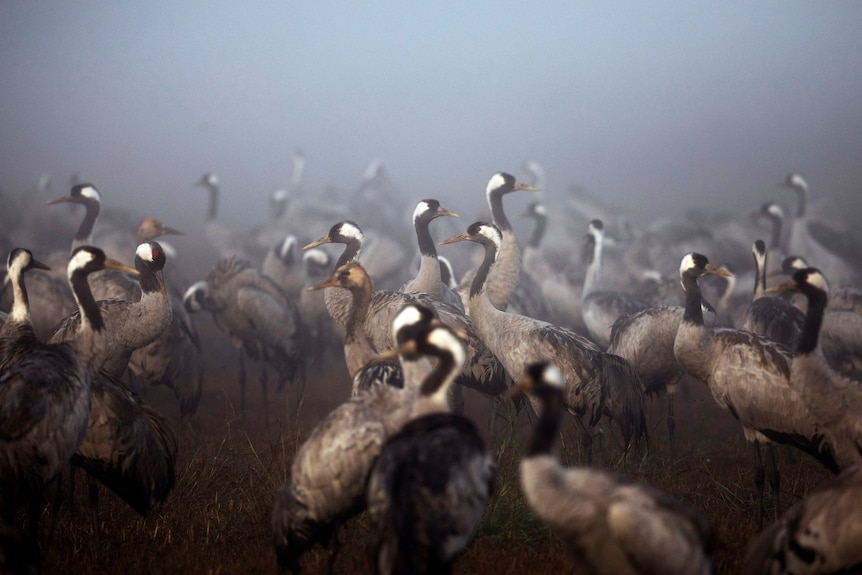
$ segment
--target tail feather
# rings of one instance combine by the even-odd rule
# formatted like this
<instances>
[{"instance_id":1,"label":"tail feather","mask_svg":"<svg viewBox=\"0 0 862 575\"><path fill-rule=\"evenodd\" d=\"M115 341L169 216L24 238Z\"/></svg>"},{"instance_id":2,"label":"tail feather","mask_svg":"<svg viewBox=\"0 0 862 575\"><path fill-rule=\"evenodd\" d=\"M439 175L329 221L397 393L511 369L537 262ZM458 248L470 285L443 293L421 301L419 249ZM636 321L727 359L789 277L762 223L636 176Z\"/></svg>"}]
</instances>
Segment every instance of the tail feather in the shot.
<instances>
[{"instance_id":1,"label":"tail feather","mask_svg":"<svg viewBox=\"0 0 862 575\"><path fill-rule=\"evenodd\" d=\"M141 515L146 515L154 502L164 501L174 487L177 444L175 435L168 421L141 402L139 397L117 380L101 372L91 386L91 414L85 438L72 459L72 463L81 467L118 495Z\"/></svg>"},{"instance_id":2,"label":"tail feather","mask_svg":"<svg viewBox=\"0 0 862 575\"><path fill-rule=\"evenodd\" d=\"M626 360L614 354L604 353L602 357L603 367L603 387L606 391L604 413L617 422L621 429L625 445L629 446L633 440L636 446L646 439L648 435L644 403L644 386L639 375Z\"/></svg>"}]
</instances>

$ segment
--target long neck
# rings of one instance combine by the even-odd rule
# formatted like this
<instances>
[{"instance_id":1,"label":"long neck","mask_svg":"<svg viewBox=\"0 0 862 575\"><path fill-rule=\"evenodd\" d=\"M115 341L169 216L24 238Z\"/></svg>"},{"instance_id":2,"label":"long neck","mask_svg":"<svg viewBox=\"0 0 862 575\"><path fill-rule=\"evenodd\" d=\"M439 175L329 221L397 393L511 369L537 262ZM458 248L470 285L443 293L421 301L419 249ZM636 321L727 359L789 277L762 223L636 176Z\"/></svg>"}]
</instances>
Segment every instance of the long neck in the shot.
<instances>
[{"instance_id":1,"label":"long neck","mask_svg":"<svg viewBox=\"0 0 862 575\"><path fill-rule=\"evenodd\" d=\"M601 238L596 237L594 242L592 258L587 268L582 293L582 298L594 291L600 289L602 266L602 242Z\"/></svg>"},{"instance_id":2,"label":"long neck","mask_svg":"<svg viewBox=\"0 0 862 575\"><path fill-rule=\"evenodd\" d=\"M23 323L31 324L31 319L29 305L29 299L23 277L23 273L18 269L15 273L11 274L10 280L13 290L13 304L7 319L8 322Z\"/></svg>"},{"instance_id":3,"label":"long neck","mask_svg":"<svg viewBox=\"0 0 862 575\"><path fill-rule=\"evenodd\" d=\"M498 191L492 191L487 197L493 223L502 231L512 229L511 225L504 211L502 202L503 194Z\"/></svg>"},{"instance_id":4,"label":"long neck","mask_svg":"<svg viewBox=\"0 0 862 575\"><path fill-rule=\"evenodd\" d=\"M684 310L683 321L700 326L704 326L702 303L702 294L696 277L687 275L684 275L682 281L685 294L685 306Z\"/></svg>"},{"instance_id":5,"label":"long neck","mask_svg":"<svg viewBox=\"0 0 862 575\"><path fill-rule=\"evenodd\" d=\"M364 326L370 307L372 296L370 283L366 282L361 286L350 290L351 296L351 304L345 327L345 338L344 342L345 356L348 362L348 370L352 375L373 357L373 351L365 335Z\"/></svg>"},{"instance_id":6,"label":"long neck","mask_svg":"<svg viewBox=\"0 0 862 575\"><path fill-rule=\"evenodd\" d=\"M448 391L461 369L452 353L442 353L434 356L438 359L436 365L424 378L420 387L420 395L413 409L412 418L432 412L446 412L450 411L448 400Z\"/></svg>"},{"instance_id":7,"label":"long neck","mask_svg":"<svg viewBox=\"0 0 862 575\"><path fill-rule=\"evenodd\" d=\"M797 192L798 196L796 215L797 218L801 218L805 216L807 197L808 191L802 186L794 188Z\"/></svg>"},{"instance_id":8,"label":"long neck","mask_svg":"<svg viewBox=\"0 0 862 575\"><path fill-rule=\"evenodd\" d=\"M337 269L343 265L357 259L361 250L362 245L360 241L355 239L350 239L345 245L345 249L337 261L333 269Z\"/></svg>"},{"instance_id":9,"label":"long neck","mask_svg":"<svg viewBox=\"0 0 862 575\"><path fill-rule=\"evenodd\" d=\"M74 297L78 306L81 318L81 331L87 328L95 330L100 330L104 329L103 319L98 305L93 295L88 283L87 276L83 274L73 274L70 281Z\"/></svg>"},{"instance_id":10,"label":"long neck","mask_svg":"<svg viewBox=\"0 0 862 575\"><path fill-rule=\"evenodd\" d=\"M79 247L92 244L92 233L100 212L100 202L91 200L85 202L86 213L78 229L75 237L72 243L71 252Z\"/></svg>"},{"instance_id":11,"label":"long neck","mask_svg":"<svg viewBox=\"0 0 862 575\"><path fill-rule=\"evenodd\" d=\"M215 186L207 186L209 193L209 199L207 217L207 221L216 221L218 212L219 192L219 188Z\"/></svg>"},{"instance_id":12,"label":"long neck","mask_svg":"<svg viewBox=\"0 0 862 575\"><path fill-rule=\"evenodd\" d=\"M105 327L99 307L89 287L86 273L74 273L69 280L80 314L81 321L74 340L80 355L90 369L99 364L103 360L101 349Z\"/></svg>"},{"instance_id":13,"label":"long neck","mask_svg":"<svg viewBox=\"0 0 862 575\"><path fill-rule=\"evenodd\" d=\"M420 269L414 282L412 282L414 286L419 286L419 291L424 291L434 298L440 298L441 292L440 266L435 245L429 230L430 220L418 219L415 224L415 228L420 252Z\"/></svg>"},{"instance_id":14,"label":"long neck","mask_svg":"<svg viewBox=\"0 0 862 575\"><path fill-rule=\"evenodd\" d=\"M164 281L163 274L161 270L154 271L145 266L141 265L136 267L140 273L139 280L142 293L142 296L159 292L166 294L166 287Z\"/></svg>"},{"instance_id":15,"label":"long neck","mask_svg":"<svg viewBox=\"0 0 862 575\"><path fill-rule=\"evenodd\" d=\"M780 250L780 253L783 253L783 248L781 239L782 233L782 218L770 214L769 219L772 225L769 249L772 250Z\"/></svg>"},{"instance_id":16,"label":"long neck","mask_svg":"<svg viewBox=\"0 0 862 575\"><path fill-rule=\"evenodd\" d=\"M490 272L493 267L497 255L496 250L496 246L490 243L484 244L485 251L483 259L477 270L472 283L469 296L470 300L481 297L485 297L487 280Z\"/></svg>"},{"instance_id":17,"label":"long neck","mask_svg":"<svg viewBox=\"0 0 862 575\"><path fill-rule=\"evenodd\" d=\"M796 351L798 355L809 354L813 352L817 349L819 333L822 325L825 309L828 302L828 297L824 291L817 290L808 294L808 307L803 326L802 333L798 342Z\"/></svg>"},{"instance_id":18,"label":"long neck","mask_svg":"<svg viewBox=\"0 0 862 575\"><path fill-rule=\"evenodd\" d=\"M536 216L534 219L536 224L528 241L527 245L538 250L545 233L547 224L547 218L543 216Z\"/></svg>"},{"instance_id":19,"label":"long neck","mask_svg":"<svg viewBox=\"0 0 862 575\"><path fill-rule=\"evenodd\" d=\"M548 390L545 395L541 398L543 407L531 439L527 447L526 456L534 456L548 454L553 447L563 410L563 398L560 390Z\"/></svg>"},{"instance_id":20,"label":"long neck","mask_svg":"<svg viewBox=\"0 0 862 575\"><path fill-rule=\"evenodd\" d=\"M767 255L765 254L761 255L756 253L754 254L755 266L755 273L756 271L754 286L753 297L753 301L758 299L764 296L766 288L766 277Z\"/></svg>"}]
</instances>

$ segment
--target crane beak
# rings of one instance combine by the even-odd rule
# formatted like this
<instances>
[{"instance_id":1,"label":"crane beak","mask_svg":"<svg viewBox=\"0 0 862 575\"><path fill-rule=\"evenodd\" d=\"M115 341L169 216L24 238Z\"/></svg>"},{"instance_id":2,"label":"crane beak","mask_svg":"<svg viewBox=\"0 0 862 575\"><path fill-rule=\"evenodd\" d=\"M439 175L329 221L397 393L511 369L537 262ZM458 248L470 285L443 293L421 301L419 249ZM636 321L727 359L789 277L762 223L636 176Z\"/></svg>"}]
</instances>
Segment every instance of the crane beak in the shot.
<instances>
[{"instance_id":1,"label":"crane beak","mask_svg":"<svg viewBox=\"0 0 862 575\"><path fill-rule=\"evenodd\" d=\"M513 190L518 190L538 192L541 191L541 190L542 189L531 186L523 184L519 182L516 182L514 186Z\"/></svg>"},{"instance_id":2,"label":"crane beak","mask_svg":"<svg viewBox=\"0 0 862 575\"><path fill-rule=\"evenodd\" d=\"M46 203L46 205L55 205L55 204L71 202L73 201L73 199L71 195L67 195L51 200Z\"/></svg>"},{"instance_id":3,"label":"crane beak","mask_svg":"<svg viewBox=\"0 0 862 575\"><path fill-rule=\"evenodd\" d=\"M437 217L438 216L446 216L450 217L459 218L460 216L456 213L442 207L439 207L436 212Z\"/></svg>"},{"instance_id":4,"label":"crane beak","mask_svg":"<svg viewBox=\"0 0 862 575\"><path fill-rule=\"evenodd\" d=\"M371 361L381 361L391 359L399 356L400 355L408 355L417 353L417 345L416 341L411 339L396 347L391 348L373 357Z\"/></svg>"},{"instance_id":5,"label":"crane beak","mask_svg":"<svg viewBox=\"0 0 862 575\"><path fill-rule=\"evenodd\" d=\"M176 229L166 226L162 226L160 229L162 235L177 235L182 236L186 235L185 233Z\"/></svg>"},{"instance_id":6,"label":"crane beak","mask_svg":"<svg viewBox=\"0 0 862 575\"><path fill-rule=\"evenodd\" d=\"M438 245L445 245L459 242L464 241L468 241L471 239L470 235L466 232L462 232L462 233L439 242Z\"/></svg>"},{"instance_id":7,"label":"crane beak","mask_svg":"<svg viewBox=\"0 0 862 575\"><path fill-rule=\"evenodd\" d=\"M31 260L31 264L34 269L48 270L52 270L51 269L48 265L41 262L34 258Z\"/></svg>"},{"instance_id":8,"label":"crane beak","mask_svg":"<svg viewBox=\"0 0 862 575\"><path fill-rule=\"evenodd\" d=\"M327 243L331 243L331 240L328 234L316 240L311 242L303 247L303 251L308 250Z\"/></svg>"},{"instance_id":9,"label":"crane beak","mask_svg":"<svg viewBox=\"0 0 862 575\"><path fill-rule=\"evenodd\" d=\"M705 267L705 273L710 274L717 275L723 277L733 277L733 273L726 269L722 267L717 267L711 264L707 263Z\"/></svg>"},{"instance_id":10,"label":"crane beak","mask_svg":"<svg viewBox=\"0 0 862 575\"><path fill-rule=\"evenodd\" d=\"M319 283L306 287L306 291L313 291L322 289L330 287L341 287L336 276L333 275Z\"/></svg>"},{"instance_id":11,"label":"crane beak","mask_svg":"<svg viewBox=\"0 0 862 575\"><path fill-rule=\"evenodd\" d=\"M798 291L798 287L795 281L792 280L792 279L779 284L777 284L767 288L764 292L766 294L774 294L779 293L785 291Z\"/></svg>"},{"instance_id":12,"label":"crane beak","mask_svg":"<svg viewBox=\"0 0 862 575\"><path fill-rule=\"evenodd\" d=\"M105 261L104 265L105 269L111 269L122 272L126 273L135 277L139 277L140 273L135 269L123 263L108 257Z\"/></svg>"}]
</instances>

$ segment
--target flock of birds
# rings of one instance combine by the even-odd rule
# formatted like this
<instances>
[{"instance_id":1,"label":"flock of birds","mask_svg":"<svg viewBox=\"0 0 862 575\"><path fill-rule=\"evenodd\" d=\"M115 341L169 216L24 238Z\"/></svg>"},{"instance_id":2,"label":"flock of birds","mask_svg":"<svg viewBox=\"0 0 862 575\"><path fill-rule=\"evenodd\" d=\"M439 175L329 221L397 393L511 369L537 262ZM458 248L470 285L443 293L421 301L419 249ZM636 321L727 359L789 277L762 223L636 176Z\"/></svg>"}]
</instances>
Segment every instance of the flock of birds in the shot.
<instances>
[{"instance_id":1,"label":"flock of birds","mask_svg":"<svg viewBox=\"0 0 862 575\"><path fill-rule=\"evenodd\" d=\"M194 415L201 397L205 358L193 313L207 311L238 353L241 411L245 411L246 357L258 362L267 423L269 372L275 372L276 388L300 397L312 367L318 370L324 349L340 347L352 383L344 386L344 401L319 420L292 458L288 481L273 495L272 532L279 569L300 573L304 553L318 543L330 548L330 569L336 563L339 526L366 509L370 526L368 558L376 573L445 573L470 542L495 487L496 464L486 440L463 409L463 387L535 414L534 430L520 461L520 485L526 504L563 539L577 573L712 573L710 525L699 512L667 492L592 465L592 430L604 417L618 426L623 448L620 461L647 442L646 397L666 393L669 451L674 455L675 395L685 375L706 384L717 404L737 419L754 450L761 526L767 480L774 494L772 524L753 541L745 565L746 573L846 573L862 571L862 304L859 291L862 254L851 235L812 209L807 181L794 173L783 183L797 195L792 217L775 201L750 214L711 216L691 213L682 221L659 221L639 231L620 213L577 190L550 217L539 199L524 214L532 229L520 244L504 208L504 196L518 192L536 194L545 186L542 166L530 161L531 186L501 171L486 183L487 217L435 241L430 224L452 230L457 214L429 197L412 208L413 231L399 224L411 209L394 189L381 163L374 162L351 194L331 193L323 206L303 190L304 157L297 152L289 185L270 195L270 218L242 234L219 220L220 179L210 172L197 182L209 195L204 235L218 257L205 278L185 286L170 277L171 261L179 257L162 236L182 233L148 217L135 226L117 212L101 218L101 195L93 184L80 182L50 204L69 203L85 207L76 232L64 222L77 217L30 198L5 197L0 245L8 256L0 306L0 522L26 544L0 548L0 571L27 572L38 553L38 522L46 491L66 469L82 469L143 515L168 496L175 482L176 432L144 399L148 385L165 385L175 392L181 417ZM780 482L773 445L787 444L810 454L837 476L778 517ZM565 468L553 451L564 413L571 414L581 432L586 464ZM576 222L584 222L583 257L572 258ZM452 249L448 260L437 248L461 242L477 243L482 250ZM68 229L71 245L52 245ZM326 244L344 245L336 259ZM134 256L134 269L120 262Z\"/></svg>"}]
</instances>

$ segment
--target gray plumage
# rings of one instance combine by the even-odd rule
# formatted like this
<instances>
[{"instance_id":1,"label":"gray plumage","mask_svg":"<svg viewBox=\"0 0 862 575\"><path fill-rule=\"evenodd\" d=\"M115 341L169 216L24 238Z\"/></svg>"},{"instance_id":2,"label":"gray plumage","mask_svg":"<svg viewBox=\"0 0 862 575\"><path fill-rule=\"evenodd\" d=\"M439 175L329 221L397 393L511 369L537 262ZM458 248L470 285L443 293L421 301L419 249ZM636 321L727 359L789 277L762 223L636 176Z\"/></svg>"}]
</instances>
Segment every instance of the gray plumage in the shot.
<instances>
[{"instance_id":1,"label":"gray plumage","mask_svg":"<svg viewBox=\"0 0 862 575\"><path fill-rule=\"evenodd\" d=\"M205 279L188 290L184 299L189 309L190 291L200 290L196 295L196 300L202 308L210 311L216 324L229 338L235 347L256 360L262 360L277 371L277 385L280 390L288 381L297 387L305 384L305 367L303 359L303 347L304 329L295 302L290 298L268 277L257 271L248 261L229 258L219 262L210 270Z\"/></svg>"},{"instance_id":2,"label":"gray plumage","mask_svg":"<svg viewBox=\"0 0 862 575\"><path fill-rule=\"evenodd\" d=\"M494 306L500 309L505 310L518 282L521 270L520 251L510 222L507 217L503 208L503 196L519 190L538 191L538 189L518 182L512 175L504 172L496 172L489 180L486 186L486 197L493 223L500 229L503 239L500 255L500 264L494 270L489 283L489 296ZM467 272L461 279L457 290L461 296L465 310L469 310L469 292L477 270L473 269Z\"/></svg>"},{"instance_id":3,"label":"gray plumage","mask_svg":"<svg viewBox=\"0 0 862 575\"><path fill-rule=\"evenodd\" d=\"M752 246L752 252L755 263L755 284L752 300L747 309L742 329L759 334L784 345L791 349L795 348L801 334L804 320L804 314L787 300L782 298L766 294L766 282L767 252L765 244L762 240L756 240Z\"/></svg>"},{"instance_id":4,"label":"gray plumage","mask_svg":"<svg viewBox=\"0 0 862 575\"><path fill-rule=\"evenodd\" d=\"M467 356L462 373L455 382L489 396L498 396L511 386L511 381L498 358L490 351L478 334L471 318L455 307L434 299L423 293L411 294L377 289L373 294L371 304L365 325L365 332L373 348L378 351L388 349L394 345L390 327L395 316L405 304L414 303L433 308L441 321L460 334L467 348ZM352 221L346 220L333 226L326 235L304 247L308 250L325 243L342 243L346 246L336 263L336 268L357 259L361 251L363 236L361 229ZM346 325L350 302L349 291L335 287L324 289L324 298L331 317L339 325Z\"/></svg>"},{"instance_id":5,"label":"gray plumage","mask_svg":"<svg viewBox=\"0 0 862 575\"><path fill-rule=\"evenodd\" d=\"M85 215L79 226L71 246L72 253L77 248L86 245L91 245L94 226L99 217L101 209L101 195L92 183L80 183L72 186L69 194L49 201L47 205L54 205L62 203L71 203L85 206Z\"/></svg>"},{"instance_id":6,"label":"gray plumage","mask_svg":"<svg viewBox=\"0 0 862 575\"><path fill-rule=\"evenodd\" d=\"M298 300L305 285L306 275L296 236L289 234L268 250L261 267L261 272L275 281L294 301Z\"/></svg>"},{"instance_id":7,"label":"gray plumage","mask_svg":"<svg viewBox=\"0 0 862 575\"><path fill-rule=\"evenodd\" d=\"M858 288L851 286L835 286L830 289L827 308L824 314L819 336L819 341L823 354L833 369L858 381L862 381L862 298ZM791 276L798 270L810 267L806 260L799 256L789 256L782 261L781 269L784 274Z\"/></svg>"},{"instance_id":8,"label":"gray plumage","mask_svg":"<svg viewBox=\"0 0 862 575\"><path fill-rule=\"evenodd\" d=\"M379 360L375 357L377 353L372 347L366 336L364 326L367 320L372 297L371 281L364 269L358 262L352 261L338 268L328 279L309 287L308 290L318 290L330 287L339 287L349 290L352 299L350 310L345 328L344 347L344 355L348 371L353 380L353 396L361 394L378 385L390 385L403 388L403 374L399 363L394 360Z\"/></svg>"},{"instance_id":9,"label":"gray plumage","mask_svg":"<svg viewBox=\"0 0 862 575\"><path fill-rule=\"evenodd\" d=\"M662 491L620 475L592 468L564 468L551 452L563 410L565 384L561 372L549 361L529 365L519 385L527 392L537 397L541 405L539 418L532 438L520 463L520 488L530 509L563 540L578 574L676 574L705 575L715 572L707 551L712 538L711 529L704 518L686 504Z\"/></svg>"},{"instance_id":10,"label":"gray plumage","mask_svg":"<svg viewBox=\"0 0 862 575\"><path fill-rule=\"evenodd\" d=\"M811 216L809 208L809 198L810 190L807 181L799 173L790 173L781 185L796 192L797 196L797 206L791 222L788 244L788 253L803 256L811 263L823 271L830 279L838 284L857 285L859 278L859 268L862 263L862 250L852 235L827 225Z\"/></svg>"},{"instance_id":11,"label":"gray plumage","mask_svg":"<svg viewBox=\"0 0 862 575\"><path fill-rule=\"evenodd\" d=\"M263 255L262 250L255 245L253 239L230 228L222 221L218 219L219 202L222 193L220 179L214 172L207 172L194 184L203 187L208 191L208 204L204 230L205 237L210 246L216 251L221 259L235 258L252 261L259 263Z\"/></svg>"},{"instance_id":12,"label":"gray plumage","mask_svg":"<svg viewBox=\"0 0 862 575\"><path fill-rule=\"evenodd\" d=\"M754 446L756 457L756 481L760 495L760 522L763 517L763 466L759 446L765 443L770 449L770 482L777 502L779 489L778 472L771 449L771 442L789 443L809 453L831 469L835 469L835 462L816 420L790 382L792 352L788 348L753 333L725 328L706 328L703 321L702 300L698 279L705 274L725 275L729 273L710 264L705 256L692 252L683 257L680 267L680 275L686 299L685 312L675 337L674 352L677 360L692 377L706 383L719 406L729 412L741 423L746 440Z\"/></svg>"},{"instance_id":13,"label":"gray plumage","mask_svg":"<svg viewBox=\"0 0 862 575\"><path fill-rule=\"evenodd\" d=\"M154 341L167 327L171 319L171 309L168 303L166 288L162 271L166 261L165 253L156 241L141 243L136 250L135 265L138 271L141 288L141 299L136 302L124 300L102 300L98 302L108 335L106 348L103 353L100 368L116 378L121 377L125 371L133 351ZM50 335L48 341L54 343L74 339L81 319L80 312L75 312L62 320Z\"/></svg>"},{"instance_id":14,"label":"gray plumage","mask_svg":"<svg viewBox=\"0 0 862 575\"><path fill-rule=\"evenodd\" d=\"M862 509L862 465L856 465L845 470L839 475L811 492L780 519L759 535L749 547L742 571L743 575L818 575L859 573L862 569L862 522L858 521Z\"/></svg>"},{"instance_id":15,"label":"gray plumage","mask_svg":"<svg viewBox=\"0 0 862 575\"><path fill-rule=\"evenodd\" d=\"M790 366L790 384L799 395L815 418L830 446L838 469L843 469L862 462L862 388L857 381L853 381L832 369L822 354L819 345L819 335L828 301L829 288L826 280L821 272L814 268L805 268L794 273L789 281L777 286L773 290L790 290L803 293L809 301L803 331Z\"/></svg>"},{"instance_id":16,"label":"gray plumage","mask_svg":"<svg viewBox=\"0 0 862 575\"><path fill-rule=\"evenodd\" d=\"M318 543L327 545L334 542L337 553L337 530L342 523L364 508L364 491L367 477L382 445L409 417L419 380L428 368L427 361L404 362L406 388L400 389L389 386L374 386L366 393L352 397L334 409L317 424L297 451L292 462L290 477L275 494L272 512L273 537L279 569L300 572L300 560L305 551ZM414 330L422 330L434 317L411 306L404 309L391 329L398 334L396 339L402 342L415 336Z\"/></svg>"},{"instance_id":17,"label":"gray plumage","mask_svg":"<svg viewBox=\"0 0 862 575\"><path fill-rule=\"evenodd\" d=\"M604 238L604 226L601 220L594 219L589 223L586 243L584 249L588 265L581 295L582 299L581 308L583 319L591 338L603 349L607 348L610 342L612 324L621 316L633 314L647 307L646 303L626 293L604 289L602 282L602 257Z\"/></svg>"},{"instance_id":18,"label":"gray plumage","mask_svg":"<svg viewBox=\"0 0 862 575\"><path fill-rule=\"evenodd\" d=\"M114 492L141 515L147 515L154 503L164 501L174 486L177 441L172 428L166 419L144 404L141 399L121 382L106 373L98 373L93 379L90 388L91 407L85 434L71 461Z\"/></svg>"},{"instance_id":19,"label":"gray plumage","mask_svg":"<svg viewBox=\"0 0 862 575\"><path fill-rule=\"evenodd\" d=\"M674 355L674 341L684 311L681 306L660 306L647 308L631 315L622 316L615 321L612 327L608 353L616 354L626 360L639 375L647 395L659 395L667 392L667 424L671 454L674 455L674 437L675 423L674 400L680 381L686 372Z\"/></svg>"},{"instance_id":20,"label":"gray plumage","mask_svg":"<svg viewBox=\"0 0 862 575\"><path fill-rule=\"evenodd\" d=\"M631 441L639 441L646 433L643 398L643 386L636 372L620 357L602 352L592 342L570 330L529 317L502 311L495 307L488 297L486 287L502 242L501 234L495 225L476 221L466 232L440 242L444 244L470 240L484 246L485 256L477 271L470 293L470 309L475 326L487 346L500 360L510 375L522 373L528 364L543 359L551 359L563 371L567 385L566 405L573 414L587 419L581 424L590 427L596 424L602 415L608 415L620 425L626 449ZM589 435L584 428L584 440L589 442Z\"/></svg>"},{"instance_id":21,"label":"gray plumage","mask_svg":"<svg viewBox=\"0 0 862 575\"><path fill-rule=\"evenodd\" d=\"M131 272L135 271L106 257L98 248L84 246L74 251L67 267L67 274L82 317L70 341L42 344L26 326L18 326L16 339L4 343L6 362L0 375L0 477L3 510L38 496L43 486L53 478L72 456L84 437L90 410L90 385L106 344L106 328L87 282L87 276L100 269L111 268ZM19 303L10 321L21 316L23 310ZM31 530L35 529L35 520L31 509ZM18 272L13 272L13 281L18 281Z\"/></svg>"},{"instance_id":22,"label":"gray plumage","mask_svg":"<svg viewBox=\"0 0 862 575\"><path fill-rule=\"evenodd\" d=\"M522 282L527 275L539 287L545 315L524 314L572 328L578 331L586 331L582 323L581 290L572 284L547 261L541 249L541 244L545 234L548 216L544 205L539 201L530 202L525 215L534 220L535 226L523 250L522 257Z\"/></svg>"},{"instance_id":23,"label":"gray plumage","mask_svg":"<svg viewBox=\"0 0 862 575\"><path fill-rule=\"evenodd\" d=\"M28 294L33 303L31 307L32 321L37 334L42 339L48 337L60 318L66 317L77 309L75 300L69 286L65 271L69 255L76 248L85 245L92 245L92 233L100 212L100 194L91 183L73 185L69 194L49 201L48 205L71 203L85 206L85 214L81 220L71 245L71 251L61 250L48 256L45 261L54 268L54 272L47 274L38 274L29 279ZM11 305L12 295L10 290L3 289L3 293L0 297L0 305L4 306ZM95 273L89 280L94 282L99 273Z\"/></svg>"},{"instance_id":24,"label":"gray plumage","mask_svg":"<svg viewBox=\"0 0 862 575\"><path fill-rule=\"evenodd\" d=\"M411 343L411 352L436 358L436 367L425 378L411 418L400 430L386 440L370 474L367 491L368 508L373 534L369 549L377 574L397 574L449 573L453 560L471 541L492 491L496 466L475 426L470 420L460 415L449 413L448 388L460 371L465 355L463 345L447 327L438 326L424 334L422 338Z\"/></svg>"},{"instance_id":25,"label":"gray plumage","mask_svg":"<svg viewBox=\"0 0 862 575\"><path fill-rule=\"evenodd\" d=\"M134 387L140 391L143 384L167 387L172 390L179 401L180 414L184 417L195 413L202 393L203 375L203 362L197 330L182 303L182 292L173 286L165 285L171 314L169 323L155 340L134 350L130 355L128 369ZM118 299L134 302L141 299L142 293L140 282L126 275L115 272L101 272L94 280L94 293L98 299ZM138 245L165 235L185 235L179 231L154 218L148 217L141 220L134 238Z\"/></svg>"},{"instance_id":26,"label":"gray plumage","mask_svg":"<svg viewBox=\"0 0 862 575\"><path fill-rule=\"evenodd\" d=\"M441 206L437 199L424 199L417 204L413 214L413 223L418 242L420 254L420 267L416 277L403 284L399 291L412 294L419 293L424 293L432 298L449 304L463 311L463 304L459 295L447 285L442 282L440 265L435 244L430 233L429 227L431 222L438 217L459 217L457 214Z\"/></svg>"}]
</instances>

